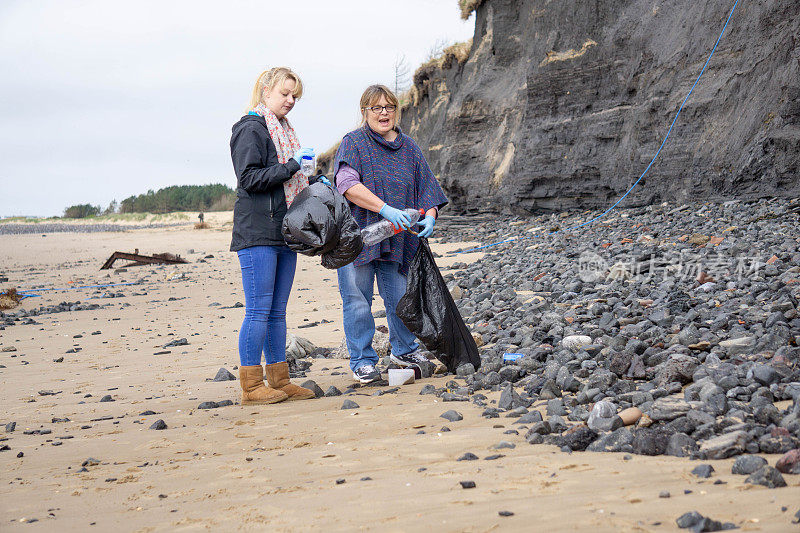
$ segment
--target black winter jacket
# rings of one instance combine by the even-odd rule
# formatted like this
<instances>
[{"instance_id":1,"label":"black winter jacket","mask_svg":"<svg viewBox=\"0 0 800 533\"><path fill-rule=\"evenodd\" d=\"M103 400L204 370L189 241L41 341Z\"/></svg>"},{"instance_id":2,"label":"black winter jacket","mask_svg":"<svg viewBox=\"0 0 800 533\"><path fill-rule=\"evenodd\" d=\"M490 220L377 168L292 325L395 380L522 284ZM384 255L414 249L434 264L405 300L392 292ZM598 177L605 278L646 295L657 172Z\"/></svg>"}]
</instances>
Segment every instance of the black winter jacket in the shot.
<instances>
[{"instance_id":1,"label":"black winter jacket","mask_svg":"<svg viewBox=\"0 0 800 533\"><path fill-rule=\"evenodd\" d=\"M237 197L234 208L234 218L231 251L237 251L254 245L286 245L281 232L283 219L287 209L284 192L283 183L301 168L293 158L284 164L279 163L275 145L270 136L264 119L256 115L245 115L233 126L230 144L232 161L237 179ZM316 180L313 176L309 181L313 184Z\"/></svg>"}]
</instances>

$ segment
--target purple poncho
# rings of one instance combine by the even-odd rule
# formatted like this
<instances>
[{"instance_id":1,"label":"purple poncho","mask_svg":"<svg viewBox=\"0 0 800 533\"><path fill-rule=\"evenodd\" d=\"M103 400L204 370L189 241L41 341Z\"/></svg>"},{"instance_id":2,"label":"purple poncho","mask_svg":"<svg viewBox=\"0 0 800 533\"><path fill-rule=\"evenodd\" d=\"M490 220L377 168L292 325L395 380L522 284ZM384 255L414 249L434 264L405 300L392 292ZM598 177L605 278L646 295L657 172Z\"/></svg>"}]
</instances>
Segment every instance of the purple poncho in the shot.
<instances>
[{"instance_id":1,"label":"purple poncho","mask_svg":"<svg viewBox=\"0 0 800 533\"><path fill-rule=\"evenodd\" d=\"M398 136L393 142L386 141L366 125L345 135L336 154L334 174L338 173L340 165L344 163L353 168L361 176L361 183L387 204L398 209L410 208L428 210L434 207L441 209L448 201L417 144L397 128ZM377 259L400 263L399 272L405 275L418 246L419 239L407 232L402 232L373 246L365 246L353 264L357 267ZM351 213L361 228L384 219L376 213L360 207L350 202Z\"/></svg>"}]
</instances>

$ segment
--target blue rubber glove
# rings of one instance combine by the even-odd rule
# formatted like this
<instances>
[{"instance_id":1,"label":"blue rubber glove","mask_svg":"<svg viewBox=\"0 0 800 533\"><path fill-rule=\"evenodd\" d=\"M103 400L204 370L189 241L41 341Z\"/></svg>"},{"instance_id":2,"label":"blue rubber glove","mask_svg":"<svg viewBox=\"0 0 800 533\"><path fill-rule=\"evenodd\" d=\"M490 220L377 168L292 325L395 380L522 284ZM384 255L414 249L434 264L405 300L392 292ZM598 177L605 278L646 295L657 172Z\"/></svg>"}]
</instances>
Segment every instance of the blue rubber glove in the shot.
<instances>
[{"instance_id":1,"label":"blue rubber glove","mask_svg":"<svg viewBox=\"0 0 800 533\"><path fill-rule=\"evenodd\" d=\"M310 157L313 159L315 156L314 150L311 148L301 148L294 154L293 159L300 165L303 157Z\"/></svg>"},{"instance_id":2,"label":"blue rubber glove","mask_svg":"<svg viewBox=\"0 0 800 533\"><path fill-rule=\"evenodd\" d=\"M426 215L422 221L416 222L422 229L418 232L418 237L423 237L428 238L433 232L435 221L435 217L430 215Z\"/></svg>"},{"instance_id":3,"label":"blue rubber glove","mask_svg":"<svg viewBox=\"0 0 800 533\"><path fill-rule=\"evenodd\" d=\"M333 187L331 182L327 179L327 177L323 175L319 175L318 177L317 175L317 182L321 183L327 186L332 188Z\"/></svg>"},{"instance_id":4,"label":"blue rubber glove","mask_svg":"<svg viewBox=\"0 0 800 533\"><path fill-rule=\"evenodd\" d=\"M406 213L398 209L392 207L385 203L379 212L379 215L390 221L397 230L403 230L407 229L412 225Z\"/></svg>"}]
</instances>

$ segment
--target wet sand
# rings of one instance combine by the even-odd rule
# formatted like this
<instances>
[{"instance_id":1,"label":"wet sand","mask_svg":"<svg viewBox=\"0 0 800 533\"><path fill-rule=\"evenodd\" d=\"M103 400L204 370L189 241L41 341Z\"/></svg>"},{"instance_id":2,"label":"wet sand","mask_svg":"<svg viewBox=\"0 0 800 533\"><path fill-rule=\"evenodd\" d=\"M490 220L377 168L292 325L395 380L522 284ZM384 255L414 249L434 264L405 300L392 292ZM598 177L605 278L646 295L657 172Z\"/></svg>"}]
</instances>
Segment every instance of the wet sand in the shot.
<instances>
[{"instance_id":1,"label":"wet sand","mask_svg":"<svg viewBox=\"0 0 800 533\"><path fill-rule=\"evenodd\" d=\"M772 490L744 484L745 477L729 473L733 460L708 461L717 470L710 479L696 479L689 471L700 463L686 459L589 452L563 453L553 446L527 444L522 435L503 434L515 427L513 418L484 419L475 405L418 394L427 382L441 388L451 377L434 377L381 396L372 395L381 388L363 388L349 396L360 408L340 411L343 396L265 406L231 406L208 410L196 409L202 401L239 400L238 381L210 382L221 366L232 371L238 360L236 341L244 310L234 304L244 302L236 255L229 252L230 213L207 214L210 230L193 230L191 225L96 234L56 233L0 236L0 273L10 279L0 287L51 288L148 281L137 285L45 292L23 301L22 309L75 301L104 305L99 309L34 316L36 324L7 326L0 334L2 425L16 420L16 431L0 434L9 449L0 453L4 483L0 493L0 531L229 531L233 530L436 531L674 531L677 517L691 510L749 531L792 531L791 518L800 505L800 476L785 476L790 487ZM342 340L341 309L334 272L323 269L315 258L300 257L289 309L289 331L331 349ZM97 270L113 251L133 251L144 253L174 252L191 261L187 265L131 267L121 271ZM332 384L343 391L352 381L345 359L315 359L308 376L325 389ZM481 253L436 259L440 266L480 258ZM450 423L438 416L451 408L463 413L464 420ZM456 461L466 451L478 455L479 461ZM163 348L170 341L186 337L188 345ZM492 449L502 440L517 445L512 449ZM439 253L466 245L433 245ZM168 426L160 431L148 429L159 418ZM473 480L477 487L463 490L459 481ZM44 429L52 433L24 435L25 431ZM324 320L331 321L303 329L297 326ZM88 457L99 461L79 471ZM111 292L122 297L90 298ZM107 394L115 401L99 402Z\"/></svg>"}]
</instances>

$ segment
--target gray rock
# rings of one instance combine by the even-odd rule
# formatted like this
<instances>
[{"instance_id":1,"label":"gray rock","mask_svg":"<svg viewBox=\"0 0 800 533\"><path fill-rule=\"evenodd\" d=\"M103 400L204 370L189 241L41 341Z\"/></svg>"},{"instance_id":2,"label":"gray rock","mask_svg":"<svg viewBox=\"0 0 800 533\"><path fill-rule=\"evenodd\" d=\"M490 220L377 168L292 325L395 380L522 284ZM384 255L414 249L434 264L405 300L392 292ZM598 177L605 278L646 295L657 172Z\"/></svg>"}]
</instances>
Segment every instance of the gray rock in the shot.
<instances>
[{"instance_id":1,"label":"gray rock","mask_svg":"<svg viewBox=\"0 0 800 533\"><path fill-rule=\"evenodd\" d=\"M324 392L318 384L313 380L305 380L301 385L301 387L308 389L314 392L315 398L319 398L324 396Z\"/></svg>"},{"instance_id":2,"label":"gray rock","mask_svg":"<svg viewBox=\"0 0 800 533\"><path fill-rule=\"evenodd\" d=\"M497 405L499 409L507 410L522 406L523 403L520 397L511 384L508 384L503 390Z\"/></svg>"},{"instance_id":3,"label":"gray rock","mask_svg":"<svg viewBox=\"0 0 800 533\"><path fill-rule=\"evenodd\" d=\"M756 341L755 337L749 336L741 337L722 341L718 344L727 352L728 356L733 356L748 353L755 347Z\"/></svg>"},{"instance_id":4,"label":"gray rock","mask_svg":"<svg viewBox=\"0 0 800 533\"><path fill-rule=\"evenodd\" d=\"M634 433L634 437L631 444L633 452L640 455L646 455L653 456L665 454L669 443L670 435L662 428L639 428Z\"/></svg>"},{"instance_id":5,"label":"gray rock","mask_svg":"<svg viewBox=\"0 0 800 533\"><path fill-rule=\"evenodd\" d=\"M752 439L746 431L738 430L717 437L711 438L700 443L699 456L705 459L725 459L743 453L746 449L747 443Z\"/></svg>"},{"instance_id":6,"label":"gray rock","mask_svg":"<svg viewBox=\"0 0 800 533\"><path fill-rule=\"evenodd\" d=\"M547 401L546 411L548 416L553 415L563 416L567 415L567 411L562 399L558 398Z\"/></svg>"},{"instance_id":7,"label":"gray rock","mask_svg":"<svg viewBox=\"0 0 800 533\"><path fill-rule=\"evenodd\" d=\"M685 415L691 410L691 405L687 402L680 399L668 397L663 397L655 401L650 412L650 418L654 421L670 421Z\"/></svg>"},{"instance_id":8,"label":"gray rock","mask_svg":"<svg viewBox=\"0 0 800 533\"><path fill-rule=\"evenodd\" d=\"M523 415L513 423L518 424L530 424L543 421L543 417L539 411L532 411Z\"/></svg>"},{"instance_id":9,"label":"gray rock","mask_svg":"<svg viewBox=\"0 0 800 533\"><path fill-rule=\"evenodd\" d=\"M771 366L763 364L758 364L753 367L753 378L759 383L763 385L768 386L774 383L778 383L780 380L780 375Z\"/></svg>"},{"instance_id":10,"label":"gray rock","mask_svg":"<svg viewBox=\"0 0 800 533\"><path fill-rule=\"evenodd\" d=\"M572 351L575 352L579 351L581 348L592 343L591 337L582 335L572 335L563 338L561 343L563 347Z\"/></svg>"},{"instance_id":11,"label":"gray rock","mask_svg":"<svg viewBox=\"0 0 800 533\"><path fill-rule=\"evenodd\" d=\"M432 394L436 394L436 387L431 384L426 384L421 389L419 394L422 395Z\"/></svg>"},{"instance_id":12,"label":"gray rock","mask_svg":"<svg viewBox=\"0 0 800 533\"><path fill-rule=\"evenodd\" d=\"M675 433L670 436L665 453L667 455L678 457L687 457L693 455L699 448L694 439L684 433Z\"/></svg>"},{"instance_id":13,"label":"gray rock","mask_svg":"<svg viewBox=\"0 0 800 533\"><path fill-rule=\"evenodd\" d=\"M732 467L732 474L743 475L750 475L769 463L766 460L759 456L747 454L737 457Z\"/></svg>"},{"instance_id":14,"label":"gray rock","mask_svg":"<svg viewBox=\"0 0 800 533\"><path fill-rule=\"evenodd\" d=\"M754 472L746 479L746 483L761 485L771 488L785 487L787 485L783 477L779 471L773 467L766 465Z\"/></svg>"},{"instance_id":15,"label":"gray rock","mask_svg":"<svg viewBox=\"0 0 800 533\"><path fill-rule=\"evenodd\" d=\"M355 401L349 399L345 399L340 409L341 410L352 409L356 409L360 407Z\"/></svg>"},{"instance_id":16,"label":"gray rock","mask_svg":"<svg viewBox=\"0 0 800 533\"><path fill-rule=\"evenodd\" d=\"M342 393L338 388L332 385L325 391L324 396L327 397L331 397L340 396Z\"/></svg>"},{"instance_id":17,"label":"gray rock","mask_svg":"<svg viewBox=\"0 0 800 533\"><path fill-rule=\"evenodd\" d=\"M673 382L688 383L693 379L693 374L699 363L698 359L689 355L681 354L671 354L668 359L659 370L656 377L656 381L661 387Z\"/></svg>"},{"instance_id":18,"label":"gray rock","mask_svg":"<svg viewBox=\"0 0 800 533\"><path fill-rule=\"evenodd\" d=\"M463 363L457 367L456 372L457 376L464 376L473 375L475 372L474 364L470 363Z\"/></svg>"},{"instance_id":19,"label":"gray rock","mask_svg":"<svg viewBox=\"0 0 800 533\"><path fill-rule=\"evenodd\" d=\"M466 452L456 460L459 461L468 461L476 460L480 459L474 454L470 452Z\"/></svg>"},{"instance_id":20,"label":"gray rock","mask_svg":"<svg viewBox=\"0 0 800 533\"><path fill-rule=\"evenodd\" d=\"M586 448L587 451L598 452L619 452L630 447L633 441L633 435L629 429L623 427L601 436Z\"/></svg>"},{"instance_id":21,"label":"gray rock","mask_svg":"<svg viewBox=\"0 0 800 533\"><path fill-rule=\"evenodd\" d=\"M5 426L5 431L8 433L14 432L16 427L16 423L17 422L13 421L12 422L8 422Z\"/></svg>"},{"instance_id":22,"label":"gray rock","mask_svg":"<svg viewBox=\"0 0 800 533\"><path fill-rule=\"evenodd\" d=\"M702 478L707 478L711 477L711 474L715 471L712 465L708 464L702 464L704 465L699 465L692 469L691 473L697 477Z\"/></svg>"},{"instance_id":23,"label":"gray rock","mask_svg":"<svg viewBox=\"0 0 800 533\"><path fill-rule=\"evenodd\" d=\"M454 410L448 410L440 415L440 417L452 422L464 420L462 414Z\"/></svg>"},{"instance_id":24,"label":"gray rock","mask_svg":"<svg viewBox=\"0 0 800 533\"><path fill-rule=\"evenodd\" d=\"M156 430L162 430L167 429L167 426L165 422L161 419L160 419L156 421L149 427L149 429Z\"/></svg>"},{"instance_id":25,"label":"gray rock","mask_svg":"<svg viewBox=\"0 0 800 533\"><path fill-rule=\"evenodd\" d=\"M218 370L218 371L212 381L216 382L227 381L235 381L237 378L233 374L223 367Z\"/></svg>"},{"instance_id":26,"label":"gray rock","mask_svg":"<svg viewBox=\"0 0 800 533\"><path fill-rule=\"evenodd\" d=\"M562 447L566 446L573 451L583 451L596 440L598 434L593 430L584 425L575 426L558 437L556 441L557 445Z\"/></svg>"},{"instance_id":27,"label":"gray rock","mask_svg":"<svg viewBox=\"0 0 800 533\"><path fill-rule=\"evenodd\" d=\"M219 403L212 401L205 401L198 405L198 409L203 410L210 409L214 409L219 407Z\"/></svg>"}]
</instances>

